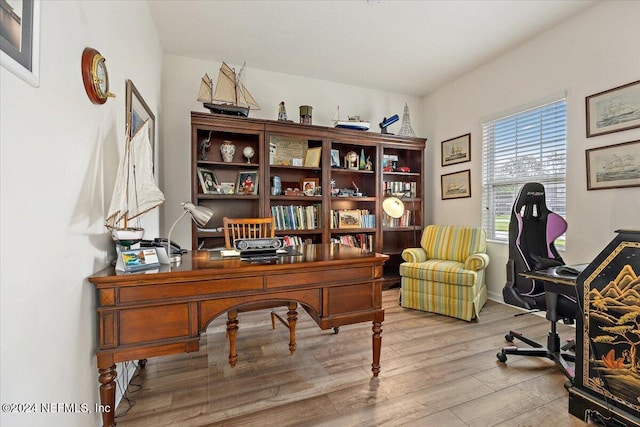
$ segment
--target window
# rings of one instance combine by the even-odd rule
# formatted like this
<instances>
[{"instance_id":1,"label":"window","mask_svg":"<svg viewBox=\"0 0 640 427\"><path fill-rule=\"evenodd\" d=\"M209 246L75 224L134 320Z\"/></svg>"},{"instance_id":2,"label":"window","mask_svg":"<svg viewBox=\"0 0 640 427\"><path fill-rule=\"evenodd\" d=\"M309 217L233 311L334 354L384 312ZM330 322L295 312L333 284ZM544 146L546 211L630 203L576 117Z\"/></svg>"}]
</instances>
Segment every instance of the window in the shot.
<instances>
[{"instance_id":1,"label":"window","mask_svg":"<svg viewBox=\"0 0 640 427\"><path fill-rule=\"evenodd\" d=\"M508 242L508 231L512 206L521 186L528 182L539 182L545 186L546 201L548 208L566 219L566 101L564 98L482 124L483 131L482 224L489 240ZM563 236L556 240L556 248L564 249L565 240Z\"/></svg>"}]
</instances>

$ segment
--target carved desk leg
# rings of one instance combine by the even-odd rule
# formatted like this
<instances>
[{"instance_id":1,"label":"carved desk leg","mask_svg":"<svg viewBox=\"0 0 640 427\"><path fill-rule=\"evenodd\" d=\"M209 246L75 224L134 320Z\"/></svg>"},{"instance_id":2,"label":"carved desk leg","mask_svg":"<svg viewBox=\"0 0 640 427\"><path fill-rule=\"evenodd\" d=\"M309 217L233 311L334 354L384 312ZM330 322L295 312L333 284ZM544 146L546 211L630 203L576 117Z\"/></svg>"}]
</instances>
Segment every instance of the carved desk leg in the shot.
<instances>
[{"instance_id":1,"label":"carved desk leg","mask_svg":"<svg viewBox=\"0 0 640 427\"><path fill-rule=\"evenodd\" d=\"M381 344L382 322L374 321L372 329L373 333L372 338L373 360L372 367L373 376L377 377L380 371L380 362Z\"/></svg>"},{"instance_id":2,"label":"carved desk leg","mask_svg":"<svg viewBox=\"0 0 640 427\"><path fill-rule=\"evenodd\" d=\"M237 335L238 326L238 322L237 318L238 314L237 310L228 311L227 332L230 346L229 355L229 363L231 367L235 367L237 359L236 339Z\"/></svg>"},{"instance_id":3,"label":"carved desk leg","mask_svg":"<svg viewBox=\"0 0 640 427\"><path fill-rule=\"evenodd\" d=\"M288 326L290 334L290 338L289 349L291 354L295 353L296 347L296 335L295 335L297 320L297 312L296 310L297 306L297 302L290 302L289 304L288 319L287 317L288 322Z\"/></svg>"},{"instance_id":4,"label":"carved desk leg","mask_svg":"<svg viewBox=\"0 0 640 427\"><path fill-rule=\"evenodd\" d=\"M98 369L99 373L99 382L101 383L100 390L100 398L102 407L104 411L102 414L103 423L103 427L110 427L115 426L114 419L115 407L115 392L116 388L115 381L117 375L116 370L116 365L114 364L109 367L104 369Z\"/></svg>"}]
</instances>

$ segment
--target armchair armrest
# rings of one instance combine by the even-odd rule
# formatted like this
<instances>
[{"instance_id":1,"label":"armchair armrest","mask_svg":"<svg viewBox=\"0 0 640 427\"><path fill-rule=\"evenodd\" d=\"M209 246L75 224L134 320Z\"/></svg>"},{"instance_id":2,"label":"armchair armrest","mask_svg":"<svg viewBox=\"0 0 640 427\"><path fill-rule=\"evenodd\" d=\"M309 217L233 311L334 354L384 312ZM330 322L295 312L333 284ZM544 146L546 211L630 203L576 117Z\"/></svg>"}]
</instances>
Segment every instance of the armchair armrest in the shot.
<instances>
[{"instance_id":1,"label":"armchair armrest","mask_svg":"<svg viewBox=\"0 0 640 427\"><path fill-rule=\"evenodd\" d=\"M489 256L485 253L478 253L470 255L464 262L465 267L464 268L469 270L478 271L484 269L488 266L489 262Z\"/></svg>"},{"instance_id":2,"label":"armchair armrest","mask_svg":"<svg viewBox=\"0 0 640 427\"><path fill-rule=\"evenodd\" d=\"M401 255L404 261L408 262L417 263L427 261L428 257L426 251L422 248L407 248L403 250Z\"/></svg>"}]
</instances>

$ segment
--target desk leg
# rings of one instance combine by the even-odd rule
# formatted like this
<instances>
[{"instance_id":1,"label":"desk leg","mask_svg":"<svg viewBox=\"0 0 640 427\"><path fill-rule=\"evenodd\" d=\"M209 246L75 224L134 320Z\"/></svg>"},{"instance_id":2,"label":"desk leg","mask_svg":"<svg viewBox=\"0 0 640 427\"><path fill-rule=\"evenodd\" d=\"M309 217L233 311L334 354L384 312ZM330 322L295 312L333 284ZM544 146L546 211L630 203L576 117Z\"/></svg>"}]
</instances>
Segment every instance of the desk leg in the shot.
<instances>
[{"instance_id":1,"label":"desk leg","mask_svg":"<svg viewBox=\"0 0 640 427\"><path fill-rule=\"evenodd\" d=\"M116 388L115 381L117 375L116 370L116 365L114 364L109 367L104 369L98 369L99 373L100 391L101 408L103 408L102 416L103 422L103 427L111 427L115 426L114 420L115 406L115 392Z\"/></svg>"},{"instance_id":2,"label":"desk leg","mask_svg":"<svg viewBox=\"0 0 640 427\"><path fill-rule=\"evenodd\" d=\"M381 344L382 322L374 321L372 329L373 333L372 338L373 360L372 367L373 376L377 377L380 371L380 362Z\"/></svg>"},{"instance_id":3,"label":"desk leg","mask_svg":"<svg viewBox=\"0 0 640 427\"><path fill-rule=\"evenodd\" d=\"M289 348L291 354L295 353L296 347L296 335L295 335L297 320L297 312L296 310L297 306L297 302L290 302L289 305L288 317L287 318L290 335L290 339Z\"/></svg>"},{"instance_id":4,"label":"desk leg","mask_svg":"<svg viewBox=\"0 0 640 427\"><path fill-rule=\"evenodd\" d=\"M237 335L238 327L238 322L237 318L238 314L237 310L233 310L228 312L227 330L227 334L229 339L230 348L229 353L229 363L231 367L235 367L237 359L236 339Z\"/></svg>"}]
</instances>

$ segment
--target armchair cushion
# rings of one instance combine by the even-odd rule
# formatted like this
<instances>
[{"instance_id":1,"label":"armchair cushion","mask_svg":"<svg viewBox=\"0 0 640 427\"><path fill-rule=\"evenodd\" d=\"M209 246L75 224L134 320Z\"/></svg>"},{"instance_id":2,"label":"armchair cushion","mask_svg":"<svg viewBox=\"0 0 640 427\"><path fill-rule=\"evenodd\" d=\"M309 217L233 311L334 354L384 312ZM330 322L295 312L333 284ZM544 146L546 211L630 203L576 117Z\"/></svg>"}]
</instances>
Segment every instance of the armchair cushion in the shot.
<instances>
[{"instance_id":1,"label":"armchair cushion","mask_svg":"<svg viewBox=\"0 0 640 427\"><path fill-rule=\"evenodd\" d=\"M485 269L489 263L489 258L486 252L486 234L481 228L429 225L423 232L420 248L406 248L401 255L404 261L400 266L401 284L401 306L434 312L460 318L468 321L476 317L488 298L484 276Z\"/></svg>"}]
</instances>

